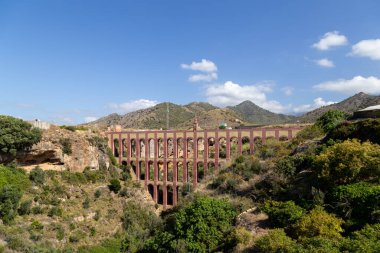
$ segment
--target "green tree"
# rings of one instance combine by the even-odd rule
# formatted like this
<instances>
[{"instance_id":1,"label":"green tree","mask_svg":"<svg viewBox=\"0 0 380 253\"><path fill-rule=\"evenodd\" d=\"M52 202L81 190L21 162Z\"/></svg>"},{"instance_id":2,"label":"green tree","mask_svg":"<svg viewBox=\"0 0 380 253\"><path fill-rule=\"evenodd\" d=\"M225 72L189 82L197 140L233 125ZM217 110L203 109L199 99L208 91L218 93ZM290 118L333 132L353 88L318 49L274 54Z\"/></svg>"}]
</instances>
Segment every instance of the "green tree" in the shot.
<instances>
[{"instance_id":1,"label":"green tree","mask_svg":"<svg viewBox=\"0 0 380 253\"><path fill-rule=\"evenodd\" d=\"M31 124L20 119L15 118L10 116L0 116L0 155L3 154L10 155L11 157L10 159L14 157L18 151L23 151L29 148L34 144L40 141L41 137L41 132L39 129L33 128Z\"/></svg>"},{"instance_id":2,"label":"green tree","mask_svg":"<svg viewBox=\"0 0 380 253\"><path fill-rule=\"evenodd\" d=\"M298 206L292 201L283 202L273 201L267 201L259 208L263 211L268 214L270 223L271 222L272 226L282 228L294 223L300 219L305 213L304 209Z\"/></svg>"},{"instance_id":3,"label":"green tree","mask_svg":"<svg viewBox=\"0 0 380 253\"><path fill-rule=\"evenodd\" d=\"M21 199L22 195L21 190L16 187L11 185L9 186L4 186L4 187L0 189L0 219L6 224L10 223L16 217L17 213L17 211L20 199Z\"/></svg>"},{"instance_id":4,"label":"green tree","mask_svg":"<svg viewBox=\"0 0 380 253\"><path fill-rule=\"evenodd\" d=\"M287 253L298 252L297 247L297 243L289 237L286 234L283 229L273 229L275 230L270 230L267 235L264 236L259 238L255 243L253 250L255 252L278 253Z\"/></svg>"},{"instance_id":5,"label":"green tree","mask_svg":"<svg viewBox=\"0 0 380 253\"><path fill-rule=\"evenodd\" d=\"M353 233L351 237L351 238L345 240L342 247L342 251L347 252L379 252L380 246L380 224L374 224L372 225L367 225L362 229Z\"/></svg>"},{"instance_id":6,"label":"green tree","mask_svg":"<svg viewBox=\"0 0 380 253\"><path fill-rule=\"evenodd\" d=\"M112 179L111 178L110 183L108 186L109 189L115 193L118 193L121 188L121 185L119 180L117 179Z\"/></svg>"},{"instance_id":7,"label":"green tree","mask_svg":"<svg viewBox=\"0 0 380 253\"><path fill-rule=\"evenodd\" d=\"M317 125L322 128L325 133L326 133L333 129L340 123L347 119L348 115L345 112L337 110L329 110L329 111L325 113L320 117L317 119L316 124Z\"/></svg>"}]
</instances>

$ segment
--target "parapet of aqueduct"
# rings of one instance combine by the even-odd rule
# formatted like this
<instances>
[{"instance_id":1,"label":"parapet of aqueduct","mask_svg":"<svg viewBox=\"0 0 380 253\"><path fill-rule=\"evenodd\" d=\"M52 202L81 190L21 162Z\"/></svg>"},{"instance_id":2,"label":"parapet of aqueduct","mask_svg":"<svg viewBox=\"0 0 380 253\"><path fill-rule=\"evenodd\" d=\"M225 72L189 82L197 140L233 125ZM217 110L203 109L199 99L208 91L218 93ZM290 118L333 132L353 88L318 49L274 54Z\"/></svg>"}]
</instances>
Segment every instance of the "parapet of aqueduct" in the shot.
<instances>
[{"instance_id":1,"label":"parapet of aqueduct","mask_svg":"<svg viewBox=\"0 0 380 253\"><path fill-rule=\"evenodd\" d=\"M143 181L145 189L149 191L155 202L163 205L164 209L169 205L176 205L183 187L196 189L197 183L204 178L216 173L233 158L241 154L252 154L255 148L254 144L259 138L264 144L268 138L274 138L278 140L290 140L302 128L298 127L280 128L259 128L200 130L195 122L193 130L164 130L124 131L119 127L107 132L110 147L119 163L132 168L138 180Z\"/></svg>"}]
</instances>

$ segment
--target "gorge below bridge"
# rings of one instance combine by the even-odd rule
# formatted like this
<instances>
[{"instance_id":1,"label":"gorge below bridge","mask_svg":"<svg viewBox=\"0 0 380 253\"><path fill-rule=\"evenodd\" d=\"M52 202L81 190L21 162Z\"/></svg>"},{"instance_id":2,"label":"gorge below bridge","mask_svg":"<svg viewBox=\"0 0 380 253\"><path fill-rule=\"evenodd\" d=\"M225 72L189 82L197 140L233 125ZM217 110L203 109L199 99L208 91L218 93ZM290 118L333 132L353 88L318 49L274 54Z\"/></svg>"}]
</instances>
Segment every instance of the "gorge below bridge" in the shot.
<instances>
[{"instance_id":1,"label":"gorge below bridge","mask_svg":"<svg viewBox=\"0 0 380 253\"><path fill-rule=\"evenodd\" d=\"M283 141L292 139L301 128L300 127L266 128L230 129L198 130L195 126L193 130L145 130L125 131L120 129L107 132L110 148L120 164L133 169L137 179L143 182L145 188L150 194L155 202L163 205L164 210L168 206L177 205L179 194L185 189L196 189L199 182L203 179L217 173L220 169L225 167L231 160L242 154L253 154L256 141L261 140L263 144L270 138Z\"/></svg>"}]
</instances>

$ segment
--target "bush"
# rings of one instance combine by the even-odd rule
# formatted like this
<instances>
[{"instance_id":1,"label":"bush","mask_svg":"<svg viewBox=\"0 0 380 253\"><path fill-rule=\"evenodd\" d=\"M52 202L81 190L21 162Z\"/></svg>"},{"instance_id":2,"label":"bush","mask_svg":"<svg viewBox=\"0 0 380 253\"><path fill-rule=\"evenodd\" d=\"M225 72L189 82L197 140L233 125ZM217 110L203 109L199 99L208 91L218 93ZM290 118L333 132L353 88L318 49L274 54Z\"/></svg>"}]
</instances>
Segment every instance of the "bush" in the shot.
<instances>
[{"instance_id":1,"label":"bush","mask_svg":"<svg viewBox=\"0 0 380 253\"><path fill-rule=\"evenodd\" d=\"M20 119L8 116L0 116L0 153L8 154L14 157L18 151L23 151L29 148L34 144L40 141L41 137L41 131L38 129L32 127L32 125Z\"/></svg>"},{"instance_id":2,"label":"bush","mask_svg":"<svg viewBox=\"0 0 380 253\"><path fill-rule=\"evenodd\" d=\"M296 136L292 141L293 144L298 144L307 140L312 140L318 138L320 138L324 136L324 132L323 131L318 125L314 124L315 125L311 125L304 128L300 131L298 132Z\"/></svg>"},{"instance_id":3,"label":"bush","mask_svg":"<svg viewBox=\"0 0 380 253\"><path fill-rule=\"evenodd\" d=\"M320 236L331 239L338 239L342 238L340 233L344 231L341 226L343 224L343 220L334 216L334 215L330 214L325 211L320 207L316 207L307 214L300 218L297 223L293 226L293 230L296 236L301 239L313 237Z\"/></svg>"},{"instance_id":4,"label":"bush","mask_svg":"<svg viewBox=\"0 0 380 253\"><path fill-rule=\"evenodd\" d=\"M273 229L275 230L270 230L267 235L264 236L259 238L255 243L254 247L253 248L254 252L258 252L275 253L281 252L285 253L292 252L297 252L297 246L296 242L286 235L283 229Z\"/></svg>"},{"instance_id":5,"label":"bush","mask_svg":"<svg viewBox=\"0 0 380 253\"><path fill-rule=\"evenodd\" d=\"M320 117L317 119L316 124L318 126L326 133L333 129L340 123L347 119L348 115L348 114L342 111L336 110L329 110L329 111L325 113Z\"/></svg>"},{"instance_id":6,"label":"bush","mask_svg":"<svg viewBox=\"0 0 380 253\"><path fill-rule=\"evenodd\" d=\"M6 224L11 223L9 222L13 221L17 214L18 207L20 199L21 199L22 195L21 191L17 188L11 185L7 186L5 186L0 189L0 219Z\"/></svg>"},{"instance_id":7,"label":"bush","mask_svg":"<svg viewBox=\"0 0 380 253\"><path fill-rule=\"evenodd\" d=\"M342 251L349 252L377 252L380 248L380 224L375 224L373 225L367 225L362 229L359 231L354 232L350 238L344 241L342 248Z\"/></svg>"},{"instance_id":8,"label":"bush","mask_svg":"<svg viewBox=\"0 0 380 253\"><path fill-rule=\"evenodd\" d=\"M72 154L72 151L71 142L69 138L61 138L59 141L59 142L61 145L63 154L70 155Z\"/></svg>"},{"instance_id":9,"label":"bush","mask_svg":"<svg viewBox=\"0 0 380 253\"><path fill-rule=\"evenodd\" d=\"M82 204L83 208L86 209L90 208L90 200L87 196Z\"/></svg>"},{"instance_id":10,"label":"bush","mask_svg":"<svg viewBox=\"0 0 380 253\"><path fill-rule=\"evenodd\" d=\"M30 185L30 182L28 178L23 170L17 168L7 167L0 165L0 188L11 185L17 188L22 191L26 190Z\"/></svg>"},{"instance_id":11,"label":"bush","mask_svg":"<svg viewBox=\"0 0 380 253\"><path fill-rule=\"evenodd\" d=\"M37 167L33 169L32 169L29 175L29 179L33 182L38 185L41 185L45 183L45 173L41 168Z\"/></svg>"},{"instance_id":12,"label":"bush","mask_svg":"<svg viewBox=\"0 0 380 253\"><path fill-rule=\"evenodd\" d=\"M112 179L111 178L110 183L108 186L109 190L115 193L118 193L121 188L121 185L119 180L117 179Z\"/></svg>"},{"instance_id":13,"label":"bush","mask_svg":"<svg viewBox=\"0 0 380 253\"><path fill-rule=\"evenodd\" d=\"M32 200L28 200L21 202L20 206L18 210L18 214L21 215L27 215L31 213L31 210Z\"/></svg>"},{"instance_id":14,"label":"bush","mask_svg":"<svg viewBox=\"0 0 380 253\"><path fill-rule=\"evenodd\" d=\"M305 213L304 209L298 206L292 201L283 202L271 201L267 201L259 208L263 211L268 214L271 225L278 228L283 228L298 221Z\"/></svg>"},{"instance_id":15,"label":"bush","mask_svg":"<svg viewBox=\"0 0 380 253\"><path fill-rule=\"evenodd\" d=\"M101 195L102 193L100 189L97 189L94 194L95 198L98 199Z\"/></svg>"}]
</instances>

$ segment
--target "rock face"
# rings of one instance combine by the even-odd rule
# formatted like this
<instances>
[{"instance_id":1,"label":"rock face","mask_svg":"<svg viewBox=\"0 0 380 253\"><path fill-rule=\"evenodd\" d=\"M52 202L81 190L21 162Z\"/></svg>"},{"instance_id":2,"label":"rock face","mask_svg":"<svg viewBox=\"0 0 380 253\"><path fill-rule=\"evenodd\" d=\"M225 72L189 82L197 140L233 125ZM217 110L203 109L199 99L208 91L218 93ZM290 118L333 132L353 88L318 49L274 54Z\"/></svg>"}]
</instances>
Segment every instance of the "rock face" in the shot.
<instances>
[{"instance_id":1,"label":"rock face","mask_svg":"<svg viewBox=\"0 0 380 253\"><path fill-rule=\"evenodd\" d=\"M28 170L33 168L37 165L43 169L62 170L68 170L76 172L81 172L87 167L94 169L99 169L100 166L104 166L108 167L109 163L106 153L106 142L99 138L99 135L88 131L76 131L74 132L56 127L53 127L48 130L43 131L42 140L36 144L28 151L17 155L17 162L23 167Z\"/></svg>"}]
</instances>

